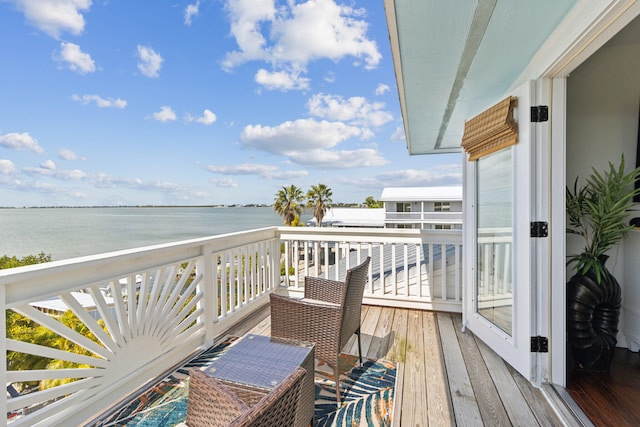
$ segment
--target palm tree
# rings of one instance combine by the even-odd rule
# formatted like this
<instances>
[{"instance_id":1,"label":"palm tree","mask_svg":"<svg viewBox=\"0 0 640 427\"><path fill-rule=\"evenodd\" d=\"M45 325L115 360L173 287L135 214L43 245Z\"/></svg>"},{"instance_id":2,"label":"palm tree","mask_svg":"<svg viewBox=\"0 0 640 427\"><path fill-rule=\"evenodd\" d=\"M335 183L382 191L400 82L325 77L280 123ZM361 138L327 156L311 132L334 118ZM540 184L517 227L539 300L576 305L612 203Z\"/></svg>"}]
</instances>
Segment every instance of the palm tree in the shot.
<instances>
[{"instance_id":1,"label":"palm tree","mask_svg":"<svg viewBox=\"0 0 640 427\"><path fill-rule=\"evenodd\" d=\"M276 194L276 198L273 206L275 211L281 216L283 216L285 225L290 226L295 219L301 215L303 207L299 204L304 200L303 191L299 188L292 184L290 187L282 187Z\"/></svg>"},{"instance_id":2,"label":"palm tree","mask_svg":"<svg viewBox=\"0 0 640 427\"><path fill-rule=\"evenodd\" d=\"M322 225L322 222L327 210L331 208L332 198L331 200L332 190L322 183L317 185L312 185L311 189L307 193L306 197L307 201L307 208L313 209L313 215L317 222L318 227Z\"/></svg>"},{"instance_id":3,"label":"palm tree","mask_svg":"<svg viewBox=\"0 0 640 427\"><path fill-rule=\"evenodd\" d=\"M364 203L367 208L378 208L382 207L382 203L381 202L374 199L373 196L369 196L365 199L365 203Z\"/></svg>"}]
</instances>

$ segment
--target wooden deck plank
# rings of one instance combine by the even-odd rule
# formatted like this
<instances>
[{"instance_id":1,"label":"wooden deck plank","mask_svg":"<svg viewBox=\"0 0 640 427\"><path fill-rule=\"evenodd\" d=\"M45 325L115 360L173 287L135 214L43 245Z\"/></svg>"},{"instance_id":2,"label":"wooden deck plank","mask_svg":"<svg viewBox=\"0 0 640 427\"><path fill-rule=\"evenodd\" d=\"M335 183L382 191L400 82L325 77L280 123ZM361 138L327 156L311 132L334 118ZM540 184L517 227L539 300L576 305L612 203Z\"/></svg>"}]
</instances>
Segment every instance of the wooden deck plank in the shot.
<instances>
[{"instance_id":1,"label":"wooden deck plank","mask_svg":"<svg viewBox=\"0 0 640 427\"><path fill-rule=\"evenodd\" d=\"M558 415L548 403L542 391L536 388L513 368L507 364L507 368L508 368L532 412L541 426L558 426L562 425L562 422Z\"/></svg>"},{"instance_id":2,"label":"wooden deck plank","mask_svg":"<svg viewBox=\"0 0 640 427\"><path fill-rule=\"evenodd\" d=\"M437 324L436 313L426 311L422 313L423 319L424 348L425 360L425 374L428 414L428 419L429 425L439 426L448 425L455 425L455 417L450 397L450 392L447 379L446 368L441 345L441 341Z\"/></svg>"},{"instance_id":3,"label":"wooden deck plank","mask_svg":"<svg viewBox=\"0 0 640 427\"><path fill-rule=\"evenodd\" d=\"M398 362L405 362L407 339L407 322L409 310L405 309L395 309L393 324L392 328L394 332L393 341L386 356L387 359Z\"/></svg>"},{"instance_id":4,"label":"wooden deck plank","mask_svg":"<svg viewBox=\"0 0 640 427\"><path fill-rule=\"evenodd\" d=\"M416 311L411 311L408 316L407 341L405 368L405 378L403 390L403 416L402 425L416 426L427 425L428 421L428 411L426 395L425 370L424 341L422 316L420 312Z\"/></svg>"},{"instance_id":5,"label":"wooden deck plank","mask_svg":"<svg viewBox=\"0 0 640 427\"><path fill-rule=\"evenodd\" d=\"M457 425L479 426L483 425L481 415L465 364L451 317L448 313L437 313L437 318L442 344L443 352L451 394L452 403L456 419Z\"/></svg>"},{"instance_id":6,"label":"wooden deck plank","mask_svg":"<svg viewBox=\"0 0 640 427\"><path fill-rule=\"evenodd\" d=\"M361 340L363 356L367 356L368 352L367 351L371 342L376 325L380 315L381 307L367 306L362 308L361 319L362 317L361 326ZM357 355L358 353L357 340L357 336L354 334L348 342L343 351L348 354Z\"/></svg>"},{"instance_id":7,"label":"wooden deck plank","mask_svg":"<svg viewBox=\"0 0 640 427\"><path fill-rule=\"evenodd\" d=\"M511 422L503 405L490 374L488 368L483 359L472 333L462 331L462 325L461 316L451 316L453 321L454 328L470 378L472 387L474 391L483 421L486 425L509 425Z\"/></svg>"},{"instance_id":8,"label":"wooden deck plank","mask_svg":"<svg viewBox=\"0 0 640 427\"><path fill-rule=\"evenodd\" d=\"M396 374L396 383L394 395L394 405L392 417L392 427L401 427L402 418L403 398L403 393L399 392L404 389L404 364L399 362Z\"/></svg>"},{"instance_id":9,"label":"wooden deck plank","mask_svg":"<svg viewBox=\"0 0 640 427\"><path fill-rule=\"evenodd\" d=\"M392 329L395 310L393 309L385 309L381 311L380 316L375 329L373 338L366 354L370 357L375 358L385 358L391 344L393 336L393 329Z\"/></svg>"},{"instance_id":10,"label":"wooden deck plank","mask_svg":"<svg viewBox=\"0 0 640 427\"><path fill-rule=\"evenodd\" d=\"M387 310L394 310L392 325L393 330L392 341L387 353L383 357L387 359L398 363L397 370L397 380L394 407L394 424L402 425L402 420L405 413L404 405L405 395L401 392L404 390L405 368L405 361L407 338L407 323L408 309L392 309L388 308Z\"/></svg>"},{"instance_id":11,"label":"wooden deck plank","mask_svg":"<svg viewBox=\"0 0 640 427\"><path fill-rule=\"evenodd\" d=\"M533 413L527 403L505 363L500 357L481 340L477 339L476 341L487 367L490 371L499 394L510 419L512 424L517 425L537 425L538 423Z\"/></svg>"},{"instance_id":12,"label":"wooden deck plank","mask_svg":"<svg viewBox=\"0 0 640 427\"><path fill-rule=\"evenodd\" d=\"M368 355L370 354L369 350L373 341L375 335L375 331L381 315L382 311L382 307L378 306L370 306L368 308L367 315L366 319L362 321L361 328L361 338L363 355ZM356 351L357 353L357 338L354 346ZM356 354L355 352L352 354Z\"/></svg>"}]
</instances>

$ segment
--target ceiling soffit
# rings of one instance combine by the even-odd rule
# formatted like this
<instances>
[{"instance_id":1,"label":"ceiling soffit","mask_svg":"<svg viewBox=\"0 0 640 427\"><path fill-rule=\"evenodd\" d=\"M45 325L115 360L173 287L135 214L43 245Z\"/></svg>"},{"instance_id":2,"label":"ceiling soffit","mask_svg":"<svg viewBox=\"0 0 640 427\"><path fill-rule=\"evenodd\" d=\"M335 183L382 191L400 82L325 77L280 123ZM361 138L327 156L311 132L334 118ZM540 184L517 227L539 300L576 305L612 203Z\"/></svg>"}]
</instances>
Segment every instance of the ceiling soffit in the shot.
<instances>
[{"instance_id":1,"label":"ceiling soffit","mask_svg":"<svg viewBox=\"0 0 640 427\"><path fill-rule=\"evenodd\" d=\"M453 2L437 0L384 0L388 19L395 17L395 26L389 25L392 49L396 70L407 139L407 144L410 154L422 154L459 151L465 121L502 98L528 64L536 52L577 0L539 0L534 2L506 0L479 0L475 2Z\"/></svg>"}]
</instances>

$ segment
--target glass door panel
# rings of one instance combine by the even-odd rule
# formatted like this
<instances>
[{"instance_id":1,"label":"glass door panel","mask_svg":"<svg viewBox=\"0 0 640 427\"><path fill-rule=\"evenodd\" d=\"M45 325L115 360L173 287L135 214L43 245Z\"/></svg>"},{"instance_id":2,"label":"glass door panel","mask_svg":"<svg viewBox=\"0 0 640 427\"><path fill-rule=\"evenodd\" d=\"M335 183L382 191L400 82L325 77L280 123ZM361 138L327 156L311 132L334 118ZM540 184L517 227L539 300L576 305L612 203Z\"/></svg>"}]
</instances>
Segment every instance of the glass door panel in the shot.
<instances>
[{"instance_id":1,"label":"glass door panel","mask_svg":"<svg viewBox=\"0 0 640 427\"><path fill-rule=\"evenodd\" d=\"M476 312L498 327L511 337L513 333L513 262L513 169L512 148L509 147L477 160L477 244Z\"/></svg>"}]
</instances>

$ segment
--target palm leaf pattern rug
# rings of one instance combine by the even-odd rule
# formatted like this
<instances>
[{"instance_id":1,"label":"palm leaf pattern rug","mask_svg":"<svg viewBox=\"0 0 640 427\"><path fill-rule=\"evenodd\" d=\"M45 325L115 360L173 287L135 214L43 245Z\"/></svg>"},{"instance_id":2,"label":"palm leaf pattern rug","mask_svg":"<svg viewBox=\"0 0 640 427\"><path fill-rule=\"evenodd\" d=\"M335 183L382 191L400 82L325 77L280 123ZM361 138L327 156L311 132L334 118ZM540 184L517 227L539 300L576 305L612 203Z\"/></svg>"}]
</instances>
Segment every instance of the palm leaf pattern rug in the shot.
<instances>
[{"instance_id":1,"label":"palm leaf pattern rug","mask_svg":"<svg viewBox=\"0 0 640 427\"><path fill-rule=\"evenodd\" d=\"M342 354L340 362L340 380L342 403L340 408L336 408L335 381L332 368L320 362L316 362L315 383L315 404L314 425L318 427L335 426L390 426L392 417L397 367L396 363L383 360L365 359L362 368L359 365L357 356ZM231 337L212 347L127 403L114 410L93 425L103 427L111 426L164 427L185 426L188 389L188 370L193 367L204 367L216 359L238 339Z\"/></svg>"}]
</instances>

